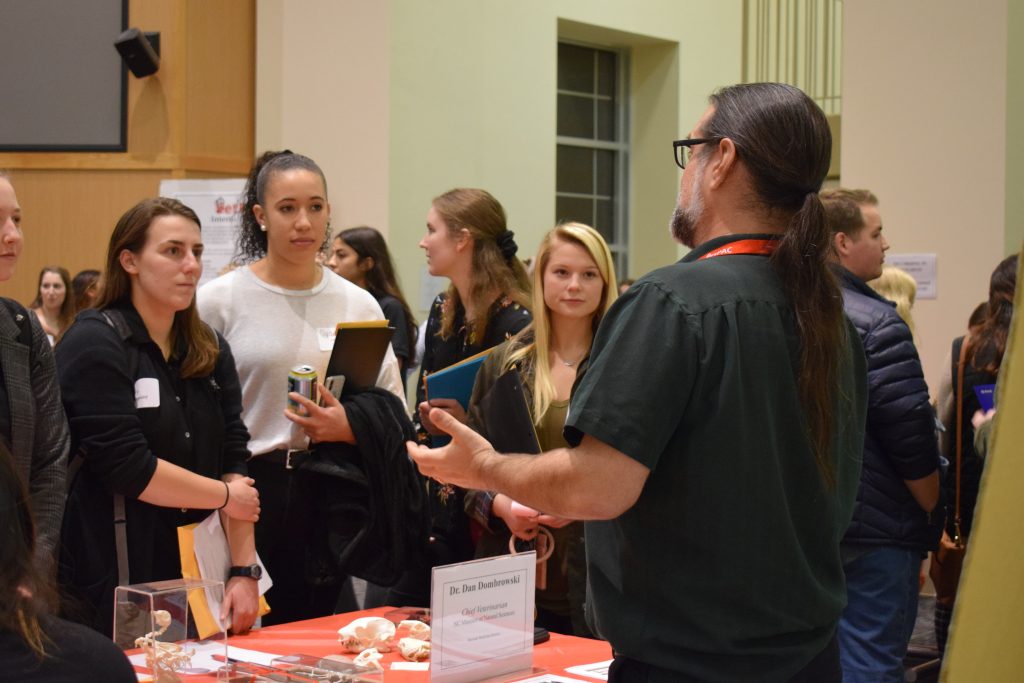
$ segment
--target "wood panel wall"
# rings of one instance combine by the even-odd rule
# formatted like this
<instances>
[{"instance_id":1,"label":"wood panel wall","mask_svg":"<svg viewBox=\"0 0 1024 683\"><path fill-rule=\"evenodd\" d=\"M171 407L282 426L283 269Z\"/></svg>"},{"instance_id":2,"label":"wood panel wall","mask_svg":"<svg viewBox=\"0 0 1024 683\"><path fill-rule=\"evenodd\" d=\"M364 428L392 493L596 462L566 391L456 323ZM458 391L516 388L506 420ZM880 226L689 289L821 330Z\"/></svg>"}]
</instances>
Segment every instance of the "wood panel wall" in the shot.
<instances>
[{"instance_id":1,"label":"wood panel wall","mask_svg":"<svg viewBox=\"0 0 1024 683\"><path fill-rule=\"evenodd\" d=\"M13 279L0 285L0 294L27 303L34 299L40 268L52 264L65 266L72 275L85 268L102 269L111 230L122 213L143 198L156 195L162 178L244 177L254 155L255 32L255 0L129 0L129 25L161 33L161 60L159 72L141 80L128 75L128 151L121 153L18 152L0 154L0 167L9 170L23 213L25 246Z\"/></svg>"}]
</instances>

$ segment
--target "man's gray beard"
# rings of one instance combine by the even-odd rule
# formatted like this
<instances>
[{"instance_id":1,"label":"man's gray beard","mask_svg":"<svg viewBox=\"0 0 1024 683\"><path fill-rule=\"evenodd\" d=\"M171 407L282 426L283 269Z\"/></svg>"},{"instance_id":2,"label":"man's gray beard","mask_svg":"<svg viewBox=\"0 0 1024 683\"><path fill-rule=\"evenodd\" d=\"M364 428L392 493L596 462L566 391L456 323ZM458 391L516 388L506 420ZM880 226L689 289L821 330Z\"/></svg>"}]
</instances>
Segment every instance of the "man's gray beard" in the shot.
<instances>
[{"instance_id":1,"label":"man's gray beard","mask_svg":"<svg viewBox=\"0 0 1024 683\"><path fill-rule=\"evenodd\" d=\"M696 239L696 226L704 211L703 200L699 184L695 184L689 203L686 207L681 207L681 196L677 201L670 223L670 234L677 241L690 248L694 248Z\"/></svg>"}]
</instances>

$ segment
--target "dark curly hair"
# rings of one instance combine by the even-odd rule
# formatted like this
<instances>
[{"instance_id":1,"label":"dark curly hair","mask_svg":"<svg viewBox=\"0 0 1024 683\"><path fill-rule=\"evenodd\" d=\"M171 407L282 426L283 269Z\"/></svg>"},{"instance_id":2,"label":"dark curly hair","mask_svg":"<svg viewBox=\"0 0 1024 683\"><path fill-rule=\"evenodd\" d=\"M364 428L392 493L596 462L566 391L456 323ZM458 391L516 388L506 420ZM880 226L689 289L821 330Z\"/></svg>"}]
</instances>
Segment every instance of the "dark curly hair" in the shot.
<instances>
[{"instance_id":1,"label":"dark curly hair","mask_svg":"<svg viewBox=\"0 0 1024 683\"><path fill-rule=\"evenodd\" d=\"M282 151L268 151L259 156L250 170L244 192L244 208L236 252L236 260L240 263L251 263L266 256L268 247L267 235L256 220L253 209L258 204L263 205L267 186L272 176L278 173L294 169L306 170L317 174L323 182L325 197L327 192L327 181L321 168L310 158L287 149ZM325 232L322 249L326 249L330 239L330 229Z\"/></svg>"}]
</instances>

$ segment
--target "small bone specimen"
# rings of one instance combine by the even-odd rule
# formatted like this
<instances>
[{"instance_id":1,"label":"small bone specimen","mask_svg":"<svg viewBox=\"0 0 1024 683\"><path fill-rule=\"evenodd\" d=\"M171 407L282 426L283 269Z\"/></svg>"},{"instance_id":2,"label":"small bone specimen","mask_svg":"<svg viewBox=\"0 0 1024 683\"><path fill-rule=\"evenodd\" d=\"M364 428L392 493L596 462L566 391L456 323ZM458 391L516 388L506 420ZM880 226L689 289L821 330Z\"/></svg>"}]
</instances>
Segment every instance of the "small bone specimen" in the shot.
<instances>
[{"instance_id":1,"label":"small bone specimen","mask_svg":"<svg viewBox=\"0 0 1024 683\"><path fill-rule=\"evenodd\" d=\"M354 665L374 668L383 671L383 666L380 662L384 655L375 648L368 648L352 659Z\"/></svg>"},{"instance_id":2,"label":"small bone specimen","mask_svg":"<svg viewBox=\"0 0 1024 683\"><path fill-rule=\"evenodd\" d=\"M426 641L430 640L431 629L429 625L421 621L415 620L403 620L398 625L398 630L406 629L408 637Z\"/></svg>"},{"instance_id":3,"label":"small bone specimen","mask_svg":"<svg viewBox=\"0 0 1024 683\"><path fill-rule=\"evenodd\" d=\"M405 660L417 662L424 661L430 658L431 642L410 637L406 637L398 640L398 648L401 655Z\"/></svg>"},{"instance_id":4,"label":"small bone specimen","mask_svg":"<svg viewBox=\"0 0 1024 683\"><path fill-rule=\"evenodd\" d=\"M195 650L187 650L179 644L159 641L156 639L166 632L172 622L170 613L165 610L155 610L152 617L159 629L148 633L136 639L135 645L143 650L146 657L147 667L151 669L156 683L176 683L181 680L176 671L189 665Z\"/></svg>"}]
</instances>

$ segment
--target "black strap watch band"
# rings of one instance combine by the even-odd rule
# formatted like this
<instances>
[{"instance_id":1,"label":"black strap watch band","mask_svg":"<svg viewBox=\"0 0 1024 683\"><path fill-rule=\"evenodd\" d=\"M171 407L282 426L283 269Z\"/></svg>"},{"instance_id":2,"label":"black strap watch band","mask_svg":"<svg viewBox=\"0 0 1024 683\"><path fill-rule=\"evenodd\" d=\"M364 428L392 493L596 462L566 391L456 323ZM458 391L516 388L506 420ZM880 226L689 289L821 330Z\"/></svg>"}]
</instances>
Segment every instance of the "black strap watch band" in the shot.
<instances>
[{"instance_id":1,"label":"black strap watch band","mask_svg":"<svg viewBox=\"0 0 1024 683\"><path fill-rule=\"evenodd\" d=\"M262 570L259 564L251 564L253 565L239 566L230 566L228 578L239 577L245 577L259 580L262 576Z\"/></svg>"}]
</instances>

